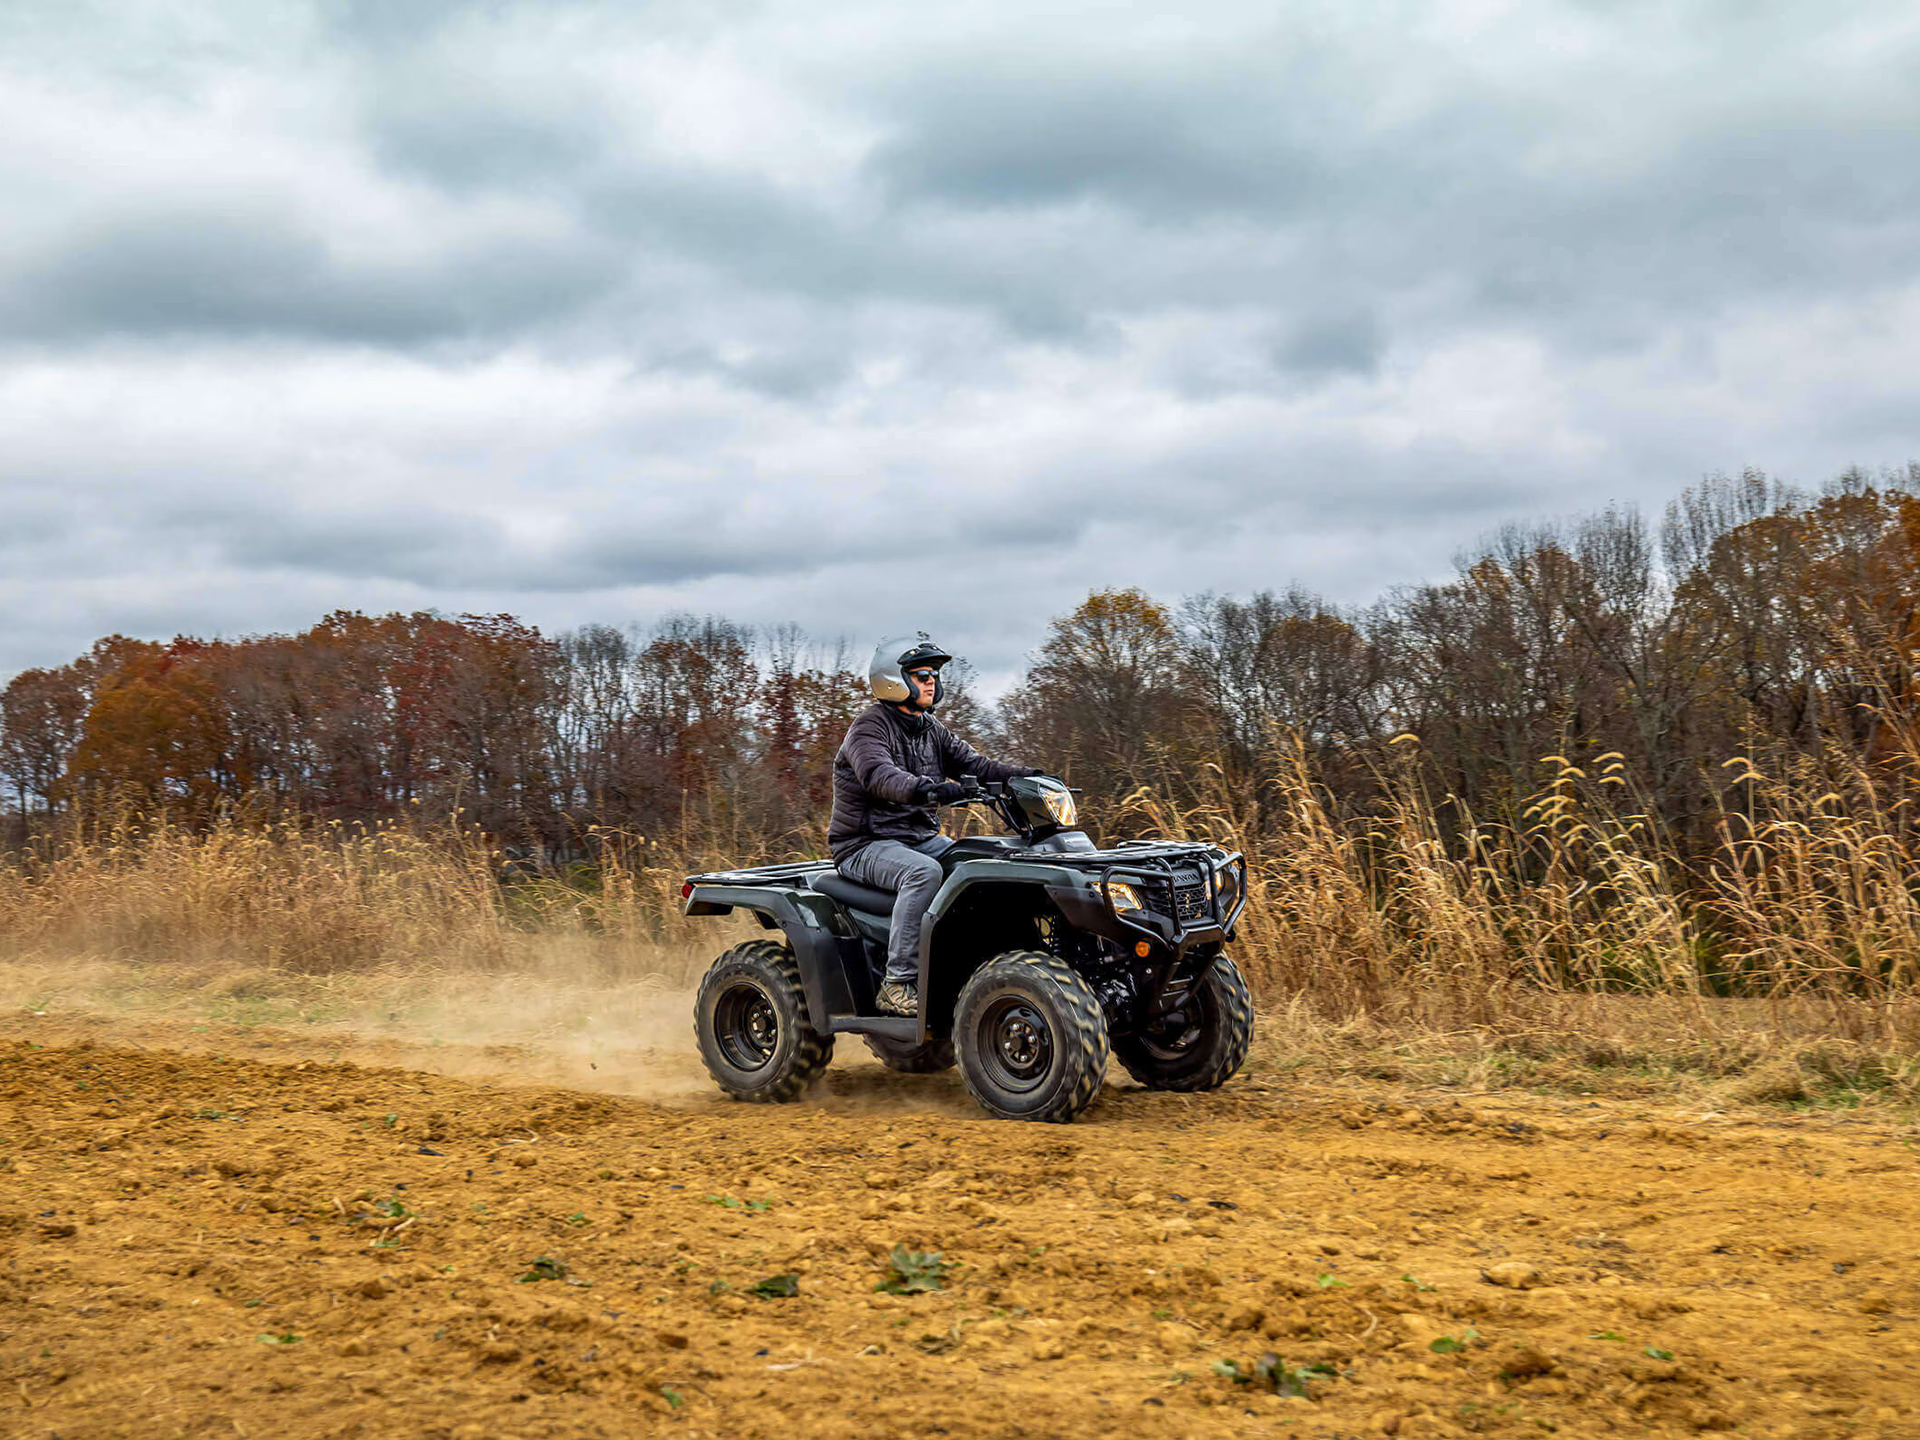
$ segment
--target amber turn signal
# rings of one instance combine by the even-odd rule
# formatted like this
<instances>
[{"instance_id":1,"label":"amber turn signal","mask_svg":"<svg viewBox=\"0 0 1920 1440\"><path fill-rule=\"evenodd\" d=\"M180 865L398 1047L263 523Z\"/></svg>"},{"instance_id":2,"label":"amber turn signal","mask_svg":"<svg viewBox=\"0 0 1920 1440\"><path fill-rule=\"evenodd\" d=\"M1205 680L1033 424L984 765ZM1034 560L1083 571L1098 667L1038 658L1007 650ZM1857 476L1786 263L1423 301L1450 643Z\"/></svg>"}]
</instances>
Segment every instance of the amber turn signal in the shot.
<instances>
[{"instance_id":1,"label":"amber turn signal","mask_svg":"<svg viewBox=\"0 0 1920 1440\"><path fill-rule=\"evenodd\" d=\"M1150 953L1151 947L1148 941L1142 940L1137 942L1134 948L1136 956L1143 959L1147 957Z\"/></svg>"}]
</instances>

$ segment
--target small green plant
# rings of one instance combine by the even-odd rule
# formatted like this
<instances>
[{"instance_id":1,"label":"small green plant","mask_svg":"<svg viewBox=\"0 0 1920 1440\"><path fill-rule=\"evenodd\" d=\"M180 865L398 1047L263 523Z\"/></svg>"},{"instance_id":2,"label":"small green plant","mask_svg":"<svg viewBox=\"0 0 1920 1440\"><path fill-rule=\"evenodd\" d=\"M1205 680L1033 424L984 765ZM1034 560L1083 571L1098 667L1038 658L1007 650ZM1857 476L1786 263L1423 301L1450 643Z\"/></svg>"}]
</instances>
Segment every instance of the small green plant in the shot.
<instances>
[{"instance_id":1,"label":"small green plant","mask_svg":"<svg viewBox=\"0 0 1920 1440\"><path fill-rule=\"evenodd\" d=\"M875 1290L902 1296L941 1290L951 1262L944 1261L940 1252L913 1252L902 1245L895 1245L890 1252L888 1270Z\"/></svg>"},{"instance_id":2,"label":"small green plant","mask_svg":"<svg viewBox=\"0 0 1920 1440\"><path fill-rule=\"evenodd\" d=\"M577 1211L565 1217L564 1223L577 1227L585 1227L593 1224L583 1213Z\"/></svg>"},{"instance_id":3,"label":"small green plant","mask_svg":"<svg viewBox=\"0 0 1920 1440\"><path fill-rule=\"evenodd\" d=\"M1459 1336L1439 1336L1430 1343L1428 1348L1433 1354L1455 1354L1463 1352L1473 1343L1480 1339L1479 1333L1470 1326L1463 1329Z\"/></svg>"},{"instance_id":4,"label":"small green plant","mask_svg":"<svg viewBox=\"0 0 1920 1440\"><path fill-rule=\"evenodd\" d=\"M1155 1308L1151 1313L1153 1319L1165 1321L1173 1319L1173 1311L1167 1307Z\"/></svg>"},{"instance_id":5,"label":"small green plant","mask_svg":"<svg viewBox=\"0 0 1920 1440\"><path fill-rule=\"evenodd\" d=\"M1625 1343L1626 1337L1616 1332L1609 1330L1590 1332L1586 1338L1621 1343Z\"/></svg>"},{"instance_id":6,"label":"small green plant","mask_svg":"<svg viewBox=\"0 0 1920 1440\"><path fill-rule=\"evenodd\" d=\"M671 1387L663 1386L660 1393L671 1409L677 1410L681 1407L685 1399L679 1391Z\"/></svg>"},{"instance_id":7,"label":"small green plant","mask_svg":"<svg viewBox=\"0 0 1920 1440\"><path fill-rule=\"evenodd\" d=\"M1409 1274L1403 1274L1400 1278L1403 1282L1413 1286L1416 1291L1423 1292L1431 1292L1435 1290L1435 1286L1421 1281Z\"/></svg>"},{"instance_id":8,"label":"small green plant","mask_svg":"<svg viewBox=\"0 0 1920 1440\"><path fill-rule=\"evenodd\" d=\"M562 1261L549 1256L541 1256L532 1263L527 1272L518 1278L518 1283L531 1283L543 1281L564 1281L569 1273L567 1265Z\"/></svg>"},{"instance_id":9,"label":"small green plant","mask_svg":"<svg viewBox=\"0 0 1920 1440\"><path fill-rule=\"evenodd\" d=\"M1284 1397L1296 1396L1304 1397L1308 1394L1306 1384L1309 1378L1336 1378L1339 1372L1330 1362L1316 1361L1297 1367L1290 1367L1273 1352L1261 1355L1255 1366L1256 1378L1266 1383L1274 1393Z\"/></svg>"},{"instance_id":10,"label":"small green plant","mask_svg":"<svg viewBox=\"0 0 1920 1440\"><path fill-rule=\"evenodd\" d=\"M1350 1283L1339 1277L1329 1273L1323 1273L1317 1276L1317 1283L1320 1288L1327 1289L1339 1287L1344 1289Z\"/></svg>"},{"instance_id":11,"label":"small green plant","mask_svg":"<svg viewBox=\"0 0 1920 1440\"><path fill-rule=\"evenodd\" d=\"M219 1120L227 1118L225 1112L216 1108L204 1108L196 1112L195 1118L210 1120Z\"/></svg>"},{"instance_id":12,"label":"small green plant","mask_svg":"<svg viewBox=\"0 0 1920 1440\"><path fill-rule=\"evenodd\" d=\"M1274 1394L1284 1397L1307 1397L1307 1381L1313 1378L1336 1378L1339 1372L1332 1364L1322 1361L1313 1362L1297 1367L1289 1365L1275 1353L1267 1352L1259 1357L1249 1369L1236 1359L1215 1360L1212 1368L1215 1373L1228 1378L1238 1385L1262 1385Z\"/></svg>"},{"instance_id":13,"label":"small green plant","mask_svg":"<svg viewBox=\"0 0 1920 1440\"><path fill-rule=\"evenodd\" d=\"M1674 1358L1671 1351L1652 1346L1647 1346L1644 1351L1647 1356L1654 1359L1664 1361L1670 1361Z\"/></svg>"},{"instance_id":14,"label":"small green plant","mask_svg":"<svg viewBox=\"0 0 1920 1440\"><path fill-rule=\"evenodd\" d=\"M709 1294L716 1295L724 1294L733 1291L732 1283L724 1279L717 1279L708 1286Z\"/></svg>"},{"instance_id":15,"label":"small green plant","mask_svg":"<svg viewBox=\"0 0 1920 1440\"><path fill-rule=\"evenodd\" d=\"M707 1195L704 1199L708 1202L730 1210L745 1210L753 1212L766 1212L770 1207L770 1202L764 1199L751 1199L744 1201L730 1195Z\"/></svg>"},{"instance_id":16,"label":"small green plant","mask_svg":"<svg viewBox=\"0 0 1920 1440\"><path fill-rule=\"evenodd\" d=\"M261 1333L255 1336L259 1343L278 1346L288 1346L301 1343L303 1336L290 1332L281 1333Z\"/></svg>"},{"instance_id":17,"label":"small green plant","mask_svg":"<svg viewBox=\"0 0 1920 1440\"><path fill-rule=\"evenodd\" d=\"M757 1282L749 1288L748 1293L758 1298L765 1299L798 1297L799 1291L796 1274L787 1273L768 1277Z\"/></svg>"},{"instance_id":18,"label":"small green plant","mask_svg":"<svg viewBox=\"0 0 1920 1440\"><path fill-rule=\"evenodd\" d=\"M399 1120L397 1113L388 1113L383 1118L382 1123L385 1128L396 1128Z\"/></svg>"},{"instance_id":19,"label":"small green plant","mask_svg":"<svg viewBox=\"0 0 1920 1440\"><path fill-rule=\"evenodd\" d=\"M414 1213L398 1195L373 1202L371 1213L378 1217L395 1220L413 1217Z\"/></svg>"}]
</instances>

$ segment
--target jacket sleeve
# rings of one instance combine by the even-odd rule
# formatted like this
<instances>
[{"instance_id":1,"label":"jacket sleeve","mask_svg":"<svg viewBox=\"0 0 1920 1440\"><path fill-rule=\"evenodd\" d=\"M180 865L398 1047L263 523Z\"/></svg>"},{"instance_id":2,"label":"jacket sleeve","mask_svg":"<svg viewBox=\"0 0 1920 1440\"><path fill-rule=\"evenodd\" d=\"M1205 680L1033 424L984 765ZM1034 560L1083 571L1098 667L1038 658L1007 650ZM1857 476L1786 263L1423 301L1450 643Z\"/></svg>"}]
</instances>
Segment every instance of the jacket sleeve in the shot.
<instances>
[{"instance_id":1,"label":"jacket sleeve","mask_svg":"<svg viewBox=\"0 0 1920 1440\"><path fill-rule=\"evenodd\" d=\"M843 743L843 750L862 788L870 794L898 804L909 805L917 802L923 778L899 766L893 759L884 735L876 725L856 721Z\"/></svg>"},{"instance_id":2,"label":"jacket sleeve","mask_svg":"<svg viewBox=\"0 0 1920 1440\"><path fill-rule=\"evenodd\" d=\"M972 774L984 781L1001 781L1032 773L1031 767L993 760L980 754L942 725L938 732L943 775L956 779L965 774Z\"/></svg>"}]
</instances>

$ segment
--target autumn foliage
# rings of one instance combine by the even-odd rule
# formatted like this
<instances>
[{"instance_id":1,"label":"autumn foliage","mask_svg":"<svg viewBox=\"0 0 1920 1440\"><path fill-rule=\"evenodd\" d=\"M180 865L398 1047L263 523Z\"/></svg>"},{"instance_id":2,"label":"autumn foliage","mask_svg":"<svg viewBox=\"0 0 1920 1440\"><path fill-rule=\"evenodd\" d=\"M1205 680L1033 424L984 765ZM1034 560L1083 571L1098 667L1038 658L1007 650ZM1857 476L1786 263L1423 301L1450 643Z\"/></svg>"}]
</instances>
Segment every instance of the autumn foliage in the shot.
<instances>
[{"instance_id":1,"label":"autumn foliage","mask_svg":"<svg viewBox=\"0 0 1920 1440\"><path fill-rule=\"evenodd\" d=\"M947 717L985 748L1051 767L1084 791L1083 812L1102 837L1207 832L1247 851L1258 879L1243 963L1268 995L1311 995L1337 1012L1489 1025L1530 994L1640 990L1678 997L1743 994L1826 1004L1864 1035L1920 1035L1915 810L1920 748L1920 472L1877 480L1854 474L1809 495L1752 474L1707 482L1678 497L1658 524L1616 508L1571 523L1508 527L1461 559L1455 576L1348 610L1296 589L1166 602L1133 588L1100 589L1048 624L1022 678L992 711L957 690ZM550 638L508 616L336 614L301 634L162 644L110 637L67 666L18 674L0 697L0 769L19 836L162 819L181 855L257 824L363 827L354 834L478 837L494 878L584 876L595 928L617 923L594 876L616 878L654 936L676 923L664 877L692 865L821 853L832 753L866 693L854 656L788 629L756 633L719 617L670 616L645 630L592 626Z\"/></svg>"}]
</instances>

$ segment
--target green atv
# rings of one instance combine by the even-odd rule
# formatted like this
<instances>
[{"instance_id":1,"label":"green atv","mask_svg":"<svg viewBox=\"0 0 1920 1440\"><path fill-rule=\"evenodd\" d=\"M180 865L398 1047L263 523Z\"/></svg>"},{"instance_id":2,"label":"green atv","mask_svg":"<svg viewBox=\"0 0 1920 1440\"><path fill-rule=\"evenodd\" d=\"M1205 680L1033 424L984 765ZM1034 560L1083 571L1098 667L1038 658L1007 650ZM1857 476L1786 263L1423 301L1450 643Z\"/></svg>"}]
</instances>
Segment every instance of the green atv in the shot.
<instances>
[{"instance_id":1,"label":"green atv","mask_svg":"<svg viewBox=\"0 0 1920 1440\"><path fill-rule=\"evenodd\" d=\"M1090 1104L1101 1085L1110 1050L1143 1086L1199 1092L1223 1085L1245 1063L1254 1019L1248 988L1226 950L1247 899L1247 868L1241 856L1207 844L1132 842L1102 851L1078 828L1073 793L1056 779L1037 777L982 784L969 775L963 805L984 805L1010 833L960 838L940 859L946 876L925 917L919 961L920 1013L906 1018L882 1015L873 1002L883 971L894 895L843 878L824 860L696 874L681 889L690 916L752 911L763 928L785 936L737 945L713 962L698 991L695 1020L699 1047L709 1073L727 1094L751 1101L793 1101L826 1069L837 1034L857 1033L890 1069L921 1074L959 1065L969 1094L992 1116L1069 1122Z\"/></svg>"}]
</instances>

